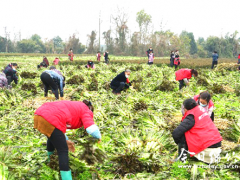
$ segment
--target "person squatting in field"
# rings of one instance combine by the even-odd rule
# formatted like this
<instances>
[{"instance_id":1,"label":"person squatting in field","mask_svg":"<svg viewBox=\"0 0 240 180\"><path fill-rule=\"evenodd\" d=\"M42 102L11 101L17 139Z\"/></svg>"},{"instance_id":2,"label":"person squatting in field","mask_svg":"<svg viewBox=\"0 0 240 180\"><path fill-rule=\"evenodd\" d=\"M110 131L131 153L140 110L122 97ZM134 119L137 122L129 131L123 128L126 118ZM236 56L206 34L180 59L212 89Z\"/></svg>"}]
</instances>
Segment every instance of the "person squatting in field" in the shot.
<instances>
[{"instance_id":1,"label":"person squatting in field","mask_svg":"<svg viewBox=\"0 0 240 180\"><path fill-rule=\"evenodd\" d=\"M131 86L131 82L129 81L129 77L131 73L132 72L128 69L124 71L118 75L112 80L110 85L111 87L112 90L113 88L113 93L116 94L120 94L122 90L127 89Z\"/></svg>"},{"instance_id":2,"label":"person squatting in field","mask_svg":"<svg viewBox=\"0 0 240 180\"><path fill-rule=\"evenodd\" d=\"M38 65L37 66L38 69L43 67L47 68L49 66L49 62L47 58L44 56L43 59L43 61Z\"/></svg>"},{"instance_id":3,"label":"person squatting in field","mask_svg":"<svg viewBox=\"0 0 240 180\"><path fill-rule=\"evenodd\" d=\"M10 63L9 65L5 67L4 71L3 71L6 76L6 77L8 81L8 85L11 85L11 82L14 81L16 85L18 82L18 78L16 74L17 74L17 63Z\"/></svg>"},{"instance_id":4,"label":"person squatting in field","mask_svg":"<svg viewBox=\"0 0 240 180\"><path fill-rule=\"evenodd\" d=\"M84 100L83 102L77 101L61 101L49 102L45 103L36 110L34 114L34 128L41 132L42 134L46 135L48 139L47 142L47 151L49 161L50 161L50 157L54 152L55 148L57 151L59 162L60 173L62 180L72 180L71 171L69 167L69 161L68 152L69 150L73 152L75 151L74 143L68 140L68 138L65 134L67 129L77 129L83 127L87 132L89 134L100 141L101 141L101 134L98 127L94 122L93 117L93 111L94 109L90 101Z\"/></svg>"},{"instance_id":5,"label":"person squatting in field","mask_svg":"<svg viewBox=\"0 0 240 180\"><path fill-rule=\"evenodd\" d=\"M98 51L96 55L97 59L97 61L99 61L100 63L101 55L99 51Z\"/></svg>"},{"instance_id":6,"label":"person squatting in field","mask_svg":"<svg viewBox=\"0 0 240 180\"><path fill-rule=\"evenodd\" d=\"M88 62L88 63L85 67L89 69L90 68L95 69L95 66L92 60L91 60L89 61Z\"/></svg>"},{"instance_id":7,"label":"person squatting in field","mask_svg":"<svg viewBox=\"0 0 240 180\"><path fill-rule=\"evenodd\" d=\"M68 55L69 60L72 61L73 61L74 53L73 55L73 51L74 50L70 49Z\"/></svg>"},{"instance_id":8,"label":"person squatting in field","mask_svg":"<svg viewBox=\"0 0 240 180\"><path fill-rule=\"evenodd\" d=\"M109 55L108 51L105 51L104 56L103 54L105 61L105 63L108 64L109 62Z\"/></svg>"},{"instance_id":9,"label":"person squatting in field","mask_svg":"<svg viewBox=\"0 0 240 180\"><path fill-rule=\"evenodd\" d=\"M180 59L179 52L180 51L176 50L174 55L174 59L175 71L180 64Z\"/></svg>"},{"instance_id":10,"label":"person squatting in field","mask_svg":"<svg viewBox=\"0 0 240 180\"><path fill-rule=\"evenodd\" d=\"M54 65L58 65L59 61L60 61L59 58L56 57L53 62Z\"/></svg>"},{"instance_id":11,"label":"person squatting in field","mask_svg":"<svg viewBox=\"0 0 240 180\"><path fill-rule=\"evenodd\" d=\"M214 114L213 110L214 108L214 104L212 100L211 101L211 96L209 92L208 91L204 91L199 94L194 96L193 98L199 106L200 106L204 109L205 109L209 116L212 120L213 122L214 120ZM184 116L185 111L184 113L184 107L182 104L182 113Z\"/></svg>"},{"instance_id":12,"label":"person squatting in field","mask_svg":"<svg viewBox=\"0 0 240 180\"><path fill-rule=\"evenodd\" d=\"M60 88L60 97L63 98L63 94L64 82L65 78L57 72L53 67L55 66L51 67L50 66L50 70L47 70L42 73L40 77L42 82L43 82L44 86L44 96L47 97L48 95L48 91L51 87L53 93L54 93L56 100L60 99L59 98L58 88L59 90Z\"/></svg>"},{"instance_id":13,"label":"person squatting in field","mask_svg":"<svg viewBox=\"0 0 240 180\"><path fill-rule=\"evenodd\" d=\"M214 51L212 55L212 60L213 58L212 62L212 66L211 69L213 69L215 65L216 65L218 64L218 60L219 56L218 57L217 51Z\"/></svg>"},{"instance_id":14,"label":"person squatting in field","mask_svg":"<svg viewBox=\"0 0 240 180\"><path fill-rule=\"evenodd\" d=\"M187 157L187 150L191 157L193 156L202 161L206 163L213 163L211 156L214 157L219 156L221 151L221 144L222 138L217 128L209 116L208 112L202 107L197 105L196 101L193 99L188 99L183 102L184 108L184 115L180 124L173 132L172 135L175 142L178 146L178 156L177 160L185 161Z\"/></svg>"},{"instance_id":15,"label":"person squatting in field","mask_svg":"<svg viewBox=\"0 0 240 180\"><path fill-rule=\"evenodd\" d=\"M152 51L151 50L148 56L148 63L149 65L153 64L154 59L154 55Z\"/></svg>"},{"instance_id":16,"label":"person squatting in field","mask_svg":"<svg viewBox=\"0 0 240 180\"><path fill-rule=\"evenodd\" d=\"M0 72L0 88L8 88L8 81L5 74L2 72Z\"/></svg>"},{"instance_id":17,"label":"person squatting in field","mask_svg":"<svg viewBox=\"0 0 240 180\"><path fill-rule=\"evenodd\" d=\"M179 81L179 90L181 90L184 86L189 85L189 79L191 79L193 77L197 77L198 75L198 74L197 70L191 69L181 69L175 72L176 80Z\"/></svg>"},{"instance_id":18,"label":"person squatting in field","mask_svg":"<svg viewBox=\"0 0 240 180\"><path fill-rule=\"evenodd\" d=\"M174 51L171 51L170 56L170 67L173 67L174 63L175 55Z\"/></svg>"}]
</instances>

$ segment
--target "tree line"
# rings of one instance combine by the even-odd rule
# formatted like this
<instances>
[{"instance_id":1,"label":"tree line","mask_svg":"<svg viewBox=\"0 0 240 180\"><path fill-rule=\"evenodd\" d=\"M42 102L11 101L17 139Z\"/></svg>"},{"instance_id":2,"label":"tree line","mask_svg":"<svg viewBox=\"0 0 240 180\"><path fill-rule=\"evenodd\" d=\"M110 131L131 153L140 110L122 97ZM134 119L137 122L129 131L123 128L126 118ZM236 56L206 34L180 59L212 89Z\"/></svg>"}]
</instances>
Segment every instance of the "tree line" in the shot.
<instances>
[{"instance_id":1,"label":"tree line","mask_svg":"<svg viewBox=\"0 0 240 180\"><path fill-rule=\"evenodd\" d=\"M98 50L102 51L106 50L111 54L117 55L144 56L146 51L149 47L153 47L155 56L165 57L169 55L171 50L179 50L181 56L188 58L188 57L203 58L211 57L212 51L217 51L220 57L229 58L236 57L240 51L240 38L238 38L238 32L228 33L224 36L220 37L214 36L210 36L205 39L201 37L195 39L193 32L182 31L179 35L169 30L163 30L161 27L159 31L153 31L152 26L152 17L143 10L139 11L136 15L136 21L140 30L132 33L128 27L128 14L123 10L118 8L116 15L112 17L113 27L101 34L105 41L105 46L99 47L99 43L97 39L98 35L99 35L97 31L92 31L88 36L87 46L83 45L74 33L65 43L59 36L57 36L44 42L39 35L35 34L28 39L24 39L17 41L13 40L13 41L6 37L0 37L0 52L36 53L34 52L43 53L67 53L71 47L75 53L95 54Z\"/></svg>"}]
</instances>

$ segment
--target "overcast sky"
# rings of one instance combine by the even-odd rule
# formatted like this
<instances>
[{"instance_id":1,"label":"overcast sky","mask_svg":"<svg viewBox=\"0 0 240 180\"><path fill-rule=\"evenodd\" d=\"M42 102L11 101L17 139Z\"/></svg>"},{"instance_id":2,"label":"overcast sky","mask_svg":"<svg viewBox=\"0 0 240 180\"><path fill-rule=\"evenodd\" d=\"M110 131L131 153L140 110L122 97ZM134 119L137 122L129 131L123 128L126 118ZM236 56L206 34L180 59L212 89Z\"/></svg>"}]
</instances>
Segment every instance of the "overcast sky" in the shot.
<instances>
[{"instance_id":1,"label":"overcast sky","mask_svg":"<svg viewBox=\"0 0 240 180\"><path fill-rule=\"evenodd\" d=\"M46 38L50 39L58 35L65 41L71 34L76 33L82 43L86 44L87 38L87 34L90 34L92 30L98 30L99 15L101 11L101 33L110 28L110 16L116 12L117 7L124 8L129 15L128 26L131 32L138 31L138 25L136 22L136 13L143 9L152 16L152 27L156 30L160 30L160 25L162 21L163 30L169 29L175 33L180 34L182 30L194 33L196 40L198 37L219 36L224 35L228 32L232 33L236 30L240 32L240 27L239 23L240 17L240 0L153 0L149 1L145 0L0 0L0 36L5 36L4 27L7 27L7 31L10 32L10 38L13 39L14 33L21 32L21 38L28 38L33 34L39 34L43 40Z\"/></svg>"}]
</instances>

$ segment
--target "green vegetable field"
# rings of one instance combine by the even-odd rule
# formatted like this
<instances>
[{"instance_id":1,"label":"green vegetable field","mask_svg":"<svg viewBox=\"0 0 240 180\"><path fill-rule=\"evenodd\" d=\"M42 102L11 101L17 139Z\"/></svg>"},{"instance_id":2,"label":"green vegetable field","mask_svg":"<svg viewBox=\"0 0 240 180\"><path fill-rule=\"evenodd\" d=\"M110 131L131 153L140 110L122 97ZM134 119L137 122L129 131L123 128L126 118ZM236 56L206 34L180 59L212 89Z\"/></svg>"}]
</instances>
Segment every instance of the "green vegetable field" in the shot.
<instances>
[{"instance_id":1,"label":"green vegetable field","mask_svg":"<svg viewBox=\"0 0 240 180\"><path fill-rule=\"evenodd\" d=\"M144 62L146 58L131 59L137 62L132 63L130 57L115 59L110 57L110 64L98 63L95 70L85 68L85 64L90 57L85 57L78 61L73 62L61 61L57 67L66 78L66 85L64 89L64 99L77 101L87 99L93 103L94 109L94 121L99 126L102 136L102 142L98 144L82 129L67 131L68 138L75 143L76 152L69 152L70 163L73 179L79 180L94 179L239 179L240 167L240 80L236 65L229 62L221 64L214 70L204 67L200 67L201 61L196 68L199 72L199 77L190 79L190 86L179 91L174 69L163 63L150 66L145 63L138 63L137 61ZM49 180L60 179L57 155L52 156L51 163L47 162L46 137L33 128L33 121L34 111L45 102L54 101L54 95L50 93L48 98L44 98L43 85L40 79L40 75L46 69L37 70L37 65L42 61L42 56L0 56L0 68L3 69L9 62L17 62L19 66L18 71L19 81L17 85L13 84L12 90L0 90L0 180L14 179L25 180L45 179ZM174 128L178 126L182 118L181 111L181 106L184 100L198 94L204 90L208 90L212 95L212 99L215 105L215 123L223 138L220 163L213 167L209 167L205 164L190 157L186 163L172 162L177 156L177 146L174 142L171 134ZM114 95L110 87L111 80L127 68L132 71L130 78L133 83L133 88L123 92L119 95ZM181 67L186 67L187 60L183 60ZM188 64L194 64L194 60L188 60ZM49 57L50 63L56 57ZM169 59L165 59L168 64Z\"/></svg>"}]
</instances>

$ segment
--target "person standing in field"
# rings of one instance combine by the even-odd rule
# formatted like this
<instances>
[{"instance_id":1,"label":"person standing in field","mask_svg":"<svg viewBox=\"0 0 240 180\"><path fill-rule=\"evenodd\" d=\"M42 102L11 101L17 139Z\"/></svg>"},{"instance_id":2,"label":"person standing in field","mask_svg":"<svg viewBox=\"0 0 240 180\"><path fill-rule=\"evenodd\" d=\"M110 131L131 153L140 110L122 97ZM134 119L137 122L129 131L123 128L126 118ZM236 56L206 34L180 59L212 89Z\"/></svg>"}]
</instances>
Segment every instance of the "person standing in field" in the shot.
<instances>
[{"instance_id":1,"label":"person standing in field","mask_svg":"<svg viewBox=\"0 0 240 180\"><path fill-rule=\"evenodd\" d=\"M174 59L175 71L180 64L180 59L179 52L177 49L175 52Z\"/></svg>"},{"instance_id":2,"label":"person standing in field","mask_svg":"<svg viewBox=\"0 0 240 180\"><path fill-rule=\"evenodd\" d=\"M98 51L96 55L97 59L97 61L101 62L100 61L101 55L99 51Z\"/></svg>"},{"instance_id":3,"label":"person standing in field","mask_svg":"<svg viewBox=\"0 0 240 180\"><path fill-rule=\"evenodd\" d=\"M56 57L53 62L54 65L58 65L59 61L60 61L59 58Z\"/></svg>"},{"instance_id":4,"label":"person standing in field","mask_svg":"<svg viewBox=\"0 0 240 180\"><path fill-rule=\"evenodd\" d=\"M73 50L71 48L68 54L69 60L72 61L73 61L74 53L73 55Z\"/></svg>"},{"instance_id":5,"label":"person standing in field","mask_svg":"<svg viewBox=\"0 0 240 180\"><path fill-rule=\"evenodd\" d=\"M173 138L175 142L178 146L178 156L177 160L185 161L187 157L187 153L189 153L191 157L194 156L199 160L208 163L212 163L213 157L220 156L221 150L221 144L222 138L217 128L214 124L212 120L210 119L209 115L203 107L197 105L196 101L193 99L187 99L183 102L184 110L184 115L180 124L172 133Z\"/></svg>"},{"instance_id":6,"label":"person standing in field","mask_svg":"<svg viewBox=\"0 0 240 180\"><path fill-rule=\"evenodd\" d=\"M56 100L60 99L59 98L58 88L59 90L60 88L60 97L63 98L64 79L64 77L60 75L55 71L52 68L51 70L47 70L42 73L40 77L42 82L43 82L44 86L44 96L46 97L48 96L48 92L49 88L51 88L55 96Z\"/></svg>"},{"instance_id":7,"label":"person standing in field","mask_svg":"<svg viewBox=\"0 0 240 180\"><path fill-rule=\"evenodd\" d=\"M0 72L0 88L8 88L8 81L5 74L2 72Z\"/></svg>"},{"instance_id":8,"label":"person standing in field","mask_svg":"<svg viewBox=\"0 0 240 180\"><path fill-rule=\"evenodd\" d=\"M5 67L4 71L3 71L6 76L6 77L8 81L8 85L11 85L11 82L14 81L16 85L18 82L18 78L16 74L17 74L17 63L10 63L9 65Z\"/></svg>"},{"instance_id":9,"label":"person standing in field","mask_svg":"<svg viewBox=\"0 0 240 180\"><path fill-rule=\"evenodd\" d=\"M107 64L109 63L109 55L108 51L105 51L104 56L106 65Z\"/></svg>"},{"instance_id":10,"label":"person standing in field","mask_svg":"<svg viewBox=\"0 0 240 180\"><path fill-rule=\"evenodd\" d=\"M191 69L181 69L175 72L176 80L179 81L179 90L181 90L184 86L189 85L189 80L193 77L197 77L198 75L198 74L197 70Z\"/></svg>"},{"instance_id":11,"label":"person standing in field","mask_svg":"<svg viewBox=\"0 0 240 180\"><path fill-rule=\"evenodd\" d=\"M110 85L113 90L112 92L115 94L120 94L122 90L126 89L124 88L128 89L131 85L131 82L129 81L129 77L131 73L132 72L128 69L124 71L118 75L112 80Z\"/></svg>"},{"instance_id":12,"label":"person standing in field","mask_svg":"<svg viewBox=\"0 0 240 180\"><path fill-rule=\"evenodd\" d=\"M154 59L154 55L152 51L151 50L148 56L148 63L149 65L153 64Z\"/></svg>"},{"instance_id":13,"label":"person standing in field","mask_svg":"<svg viewBox=\"0 0 240 180\"><path fill-rule=\"evenodd\" d=\"M49 102L45 103L36 110L34 114L34 129L36 129L41 133L47 136L48 140L47 141L47 155L50 162L50 157L54 152L55 148L57 150L61 179L64 180L72 180L71 171L69 165L69 159L68 154L69 150L73 153L75 150L74 143L68 139L68 138L65 134L67 129L77 129L83 127L87 130L85 131L93 137L99 140L98 143L102 142L101 141L101 134L98 127L95 123L93 119L93 112L94 108L91 102L83 99L83 102L77 101L61 101Z\"/></svg>"},{"instance_id":14,"label":"person standing in field","mask_svg":"<svg viewBox=\"0 0 240 180\"><path fill-rule=\"evenodd\" d=\"M170 67L173 67L174 63L175 55L174 51L171 51L170 56Z\"/></svg>"},{"instance_id":15,"label":"person standing in field","mask_svg":"<svg viewBox=\"0 0 240 180\"><path fill-rule=\"evenodd\" d=\"M212 60L212 65L211 69L213 69L215 65L219 64L218 63L218 61L219 55L218 57L217 51L214 51L212 55L213 61Z\"/></svg>"},{"instance_id":16,"label":"person standing in field","mask_svg":"<svg viewBox=\"0 0 240 180\"><path fill-rule=\"evenodd\" d=\"M146 52L147 57L149 58L150 50L153 54L153 50L151 46Z\"/></svg>"}]
</instances>

